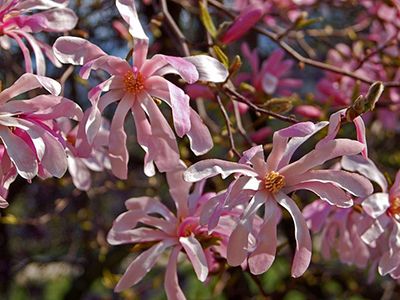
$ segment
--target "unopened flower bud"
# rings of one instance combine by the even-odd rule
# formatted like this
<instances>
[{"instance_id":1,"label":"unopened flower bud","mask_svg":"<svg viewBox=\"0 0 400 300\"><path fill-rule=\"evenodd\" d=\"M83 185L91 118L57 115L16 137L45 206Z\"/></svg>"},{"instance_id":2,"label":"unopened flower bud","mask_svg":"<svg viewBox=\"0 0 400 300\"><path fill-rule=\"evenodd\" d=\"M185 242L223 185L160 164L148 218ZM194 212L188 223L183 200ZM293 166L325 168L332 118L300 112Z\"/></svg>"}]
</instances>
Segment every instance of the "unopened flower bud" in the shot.
<instances>
[{"instance_id":1,"label":"unopened flower bud","mask_svg":"<svg viewBox=\"0 0 400 300\"><path fill-rule=\"evenodd\" d=\"M260 20L264 13L263 5L250 5L238 16L229 28L221 38L221 42L227 45L239 39L245 34Z\"/></svg>"},{"instance_id":2,"label":"unopened flower bud","mask_svg":"<svg viewBox=\"0 0 400 300\"><path fill-rule=\"evenodd\" d=\"M242 65L242 63L241 59L239 55L236 55L234 59L229 68L229 74L234 74L239 70Z\"/></svg>"},{"instance_id":3,"label":"unopened flower bud","mask_svg":"<svg viewBox=\"0 0 400 300\"><path fill-rule=\"evenodd\" d=\"M378 81L378 82L373 83L370 87L367 94L365 104L365 108L370 111L372 111L374 108L377 101L378 101L384 90L384 86L382 82Z\"/></svg>"}]
</instances>

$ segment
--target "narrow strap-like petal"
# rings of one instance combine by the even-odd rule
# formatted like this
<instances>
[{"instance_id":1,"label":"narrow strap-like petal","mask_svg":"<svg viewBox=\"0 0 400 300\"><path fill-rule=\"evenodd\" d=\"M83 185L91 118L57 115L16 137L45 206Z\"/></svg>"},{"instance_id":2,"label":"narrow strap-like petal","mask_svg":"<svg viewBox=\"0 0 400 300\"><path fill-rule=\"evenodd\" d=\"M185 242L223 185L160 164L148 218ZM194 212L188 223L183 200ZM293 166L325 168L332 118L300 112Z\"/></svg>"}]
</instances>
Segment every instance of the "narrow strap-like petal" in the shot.
<instances>
[{"instance_id":1,"label":"narrow strap-like petal","mask_svg":"<svg viewBox=\"0 0 400 300\"><path fill-rule=\"evenodd\" d=\"M151 130L151 126L142 108L137 104L132 105L132 113L135 124L136 130L136 135L137 141L141 148L146 152L144 158L144 172L147 176L151 176L155 175L154 157L155 155L152 150L152 141L151 137L152 133Z\"/></svg>"},{"instance_id":2,"label":"narrow strap-like petal","mask_svg":"<svg viewBox=\"0 0 400 300\"><path fill-rule=\"evenodd\" d=\"M208 275L208 267L206 258L203 250L201 245L197 239L196 239L193 234L187 237L179 237L179 241L189 258L192 264L198 279L202 282L204 282Z\"/></svg>"},{"instance_id":3,"label":"narrow strap-like petal","mask_svg":"<svg viewBox=\"0 0 400 300\"><path fill-rule=\"evenodd\" d=\"M322 129L327 125L328 125L328 122L320 122L315 125L313 130L308 134L304 136L300 137L292 137L288 143L285 151L278 165L278 169L279 169L283 167L289 163L293 155L297 149L311 137L316 133Z\"/></svg>"},{"instance_id":4,"label":"narrow strap-like petal","mask_svg":"<svg viewBox=\"0 0 400 300\"><path fill-rule=\"evenodd\" d=\"M131 198L125 201L125 205L128 210L133 210L140 209L144 211L148 214L155 213L160 214L162 217L171 222L175 222L176 218L172 212L159 200L161 199L151 197L143 196L144 197L139 197Z\"/></svg>"},{"instance_id":5,"label":"narrow strap-like petal","mask_svg":"<svg viewBox=\"0 0 400 300\"><path fill-rule=\"evenodd\" d=\"M281 174L287 176L295 176L295 174L300 174L304 173L309 170L322 164L331 159L345 155L354 155L360 153L365 146L357 141L346 139L336 139L328 141L324 144L305 155L300 159L286 166L282 169L280 171Z\"/></svg>"},{"instance_id":6,"label":"narrow strap-like petal","mask_svg":"<svg viewBox=\"0 0 400 300\"><path fill-rule=\"evenodd\" d=\"M188 95L184 93L184 91L175 85L163 78L159 76L154 76L145 81L145 86L149 89L148 93L152 96L159 98L163 100L168 104L169 104L172 110L174 124L175 130L178 136L181 137L186 134L191 128L190 108L189 101L190 99Z\"/></svg>"},{"instance_id":7,"label":"narrow strap-like petal","mask_svg":"<svg viewBox=\"0 0 400 300\"><path fill-rule=\"evenodd\" d=\"M47 175L55 177L60 178L65 174L68 165L65 150L63 146L58 139L45 129L38 124L33 124L30 122L21 118L17 121L22 124L28 128L26 131L32 140L35 146L39 161L44 170ZM41 154L38 150L43 147Z\"/></svg>"},{"instance_id":8,"label":"narrow strap-like petal","mask_svg":"<svg viewBox=\"0 0 400 300\"><path fill-rule=\"evenodd\" d=\"M180 159L178 147L175 136L170 126L154 101L149 95L145 94L145 95L141 102L141 106L148 115L151 126L151 135L149 136L151 148L149 148L149 153L153 158L160 172L166 172L175 170L180 163Z\"/></svg>"},{"instance_id":9,"label":"narrow strap-like petal","mask_svg":"<svg viewBox=\"0 0 400 300\"><path fill-rule=\"evenodd\" d=\"M97 46L86 40L82 38L76 37L69 36L65 37L61 37L57 39L53 46L53 50L55 55L60 62L65 64L82 65L90 61L99 57L107 54Z\"/></svg>"},{"instance_id":10,"label":"narrow strap-like petal","mask_svg":"<svg viewBox=\"0 0 400 300\"><path fill-rule=\"evenodd\" d=\"M25 73L11 86L0 93L0 105L11 99L17 96L26 92L34 89L43 87L53 95L58 95L61 91L61 85L56 81L50 78L45 77L32 74L28 73Z\"/></svg>"},{"instance_id":11,"label":"narrow strap-like petal","mask_svg":"<svg viewBox=\"0 0 400 300\"><path fill-rule=\"evenodd\" d=\"M194 56L184 57L185 60L193 64L196 68L199 75L198 80L210 82L217 82L215 83L223 82L228 78L229 73L224 65L214 58L206 55L198 55Z\"/></svg>"},{"instance_id":12,"label":"narrow strap-like petal","mask_svg":"<svg viewBox=\"0 0 400 300\"><path fill-rule=\"evenodd\" d=\"M26 46L22 40L17 34L12 31L7 31L7 35L14 39L17 43L21 50L24 58L25 65L25 69L27 73L33 73L32 61L28 47L26 47Z\"/></svg>"},{"instance_id":13,"label":"narrow strap-like petal","mask_svg":"<svg viewBox=\"0 0 400 300\"><path fill-rule=\"evenodd\" d=\"M172 250L169 258L165 275L164 284L164 288L167 295L168 300L187 300L183 293L179 285L177 274L178 255L179 255L182 246L175 246Z\"/></svg>"},{"instance_id":14,"label":"narrow strap-like petal","mask_svg":"<svg viewBox=\"0 0 400 300\"><path fill-rule=\"evenodd\" d=\"M174 241L169 240L165 240L158 243L142 253L130 264L122 277L119 281L115 288L116 293L121 291L130 287L141 281L144 276L150 271L163 251L174 244Z\"/></svg>"},{"instance_id":15,"label":"narrow strap-like petal","mask_svg":"<svg viewBox=\"0 0 400 300\"><path fill-rule=\"evenodd\" d=\"M268 171L276 171L280 163L286 152L289 138L300 137L305 137L313 133L315 129L315 125L311 122L301 122L280 130L274 133L273 138L273 147L271 152L267 159L267 163Z\"/></svg>"},{"instance_id":16,"label":"narrow strap-like petal","mask_svg":"<svg viewBox=\"0 0 400 300\"><path fill-rule=\"evenodd\" d=\"M3 126L0 126L0 136L11 160L15 165L19 174L24 178L29 180L36 176L38 171L38 165L35 153L33 153L32 149L26 144L24 140L19 137L15 135L7 128Z\"/></svg>"},{"instance_id":17,"label":"narrow strap-like petal","mask_svg":"<svg viewBox=\"0 0 400 300\"><path fill-rule=\"evenodd\" d=\"M365 200L361 204L366 213L370 216L375 219L384 214L390 206L389 198L389 194L385 193L375 193L364 199Z\"/></svg>"},{"instance_id":18,"label":"narrow strap-like petal","mask_svg":"<svg viewBox=\"0 0 400 300\"><path fill-rule=\"evenodd\" d=\"M109 148L110 160L113 174L119 178L123 179L127 179L127 168L128 160L129 156L126 144L126 140L127 136L124 129L124 124L125 118L132 106L132 102L133 100L131 95L126 95L121 101L118 105L113 118L111 125L109 139Z\"/></svg>"},{"instance_id":19,"label":"narrow strap-like petal","mask_svg":"<svg viewBox=\"0 0 400 300\"><path fill-rule=\"evenodd\" d=\"M69 154L67 158L68 164L68 171L72 178L72 179L74 186L80 190L84 191L88 191L90 189L91 185L91 174L89 170L84 163L82 159L75 157L71 154Z\"/></svg>"},{"instance_id":20,"label":"narrow strap-like petal","mask_svg":"<svg viewBox=\"0 0 400 300\"><path fill-rule=\"evenodd\" d=\"M189 182L194 182L215 176L220 175L225 178L232 174L237 173L242 174L246 176L254 177L259 176L250 166L233 162L226 161L217 159L208 159L196 163L191 166L185 171L184 175L184 179Z\"/></svg>"},{"instance_id":21,"label":"narrow strap-like petal","mask_svg":"<svg viewBox=\"0 0 400 300\"><path fill-rule=\"evenodd\" d=\"M243 156L240 158L239 163L241 163L246 164L251 163L254 169L260 176L264 176L267 172L267 165L265 161L264 152L262 145L257 145L243 152Z\"/></svg>"},{"instance_id":22,"label":"narrow strap-like petal","mask_svg":"<svg viewBox=\"0 0 400 300\"><path fill-rule=\"evenodd\" d=\"M177 166L177 170L174 170L166 173L167 180L169 188L169 192L173 199L177 210L177 218L184 218L188 216L189 212L188 207L188 203L189 191L192 184L189 183L183 180L183 173L186 168L183 164Z\"/></svg>"},{"instance_id":23,"label":"narrow strap-like petal","mask_svg":"<svg viewBox=\"0 0 400 300\"><path fill-rule=\"evenodd\" d=\"M311 170L299 176L291 177L290 175L286 177L286 184L289 185L306 182L313 182L332 183L352 194L358 197L365 197L369 195L373 192L373 187L370 181L361 175L340 170Z\"/></svg>"},{"instance_id":24,"label":"narrow strap-like petal","mask_svg":"<svg viewBox=\"0 0 400 300\"><path fill-rule=\"evenodd\" d=\"M14 32L18 33L20 35L26 39L32 48L34 52L36 61L36 71L38 75L43 76L45 75L46 71L46 65L44 56L42 51L40 47L34 38L28 33L22 30L15 30Z\"/></svg>"},{"instance_id":25,"label":"narrow strap-like petal","mask_svg":"<svg viewBox=\"0 0 400 300\"><path fill-rule=\"evenodd\" d=\"M276 253L277 245L277 225L279 221L281 213L279 208L276 203L274 199L270 198L265 200L265 213L264 222L257 236L257 245L254 251L250 255L248 259L249 268L252 273L257 275L266 272L271 266L274 261Z\"/></svg>"},{"instance_id":26,"label":"narrow strap-like petal","mask_svg":"<svg viewBox=\"0 0 400 300\"><path fill-rule=\"evenodd\" d=\"M299 183L291 186L287 189L285 189L285 194L297 190L302 190L300 189L308 190L316 194L321 199L328 202L329 204L338 206L339 207L347 208L353 205L353 201L350 195L346 194L342 189L331 183L327 182L309 181L304 181L306 182Z\"/></svg>"},{"instance_id":27,"label":"narrow strap-like petal","mask_svg":"<svg viewBox=\"0 0 400 300\"><path fill-rule=\"evenodd\" d=\"M387 192L388 185L385 177L382 173L377 167L373 161L367 158L367 159L360 155L355 155L351 156L343 156L341 162L342 168L346 170L354 172L358 172L369 179L374 181L379 184L383 192Z\"/></svg>"},{"instance_id":28,"label":"narrow strap-like petal","mask_svg":"<svg viewBox=\"0 0 400 300\"><path fill-rule=\"evenodd\" d=\"M309 265L311 260L311 256L312 246L310 234L305 220L301 212L294 201L286 195L279 191L275 196L275 197L279 204L283 206L290 214L292 217L295 227L296 250L292 265L292 276L296 278L302 275L307 269Z\"/></svg>"},{"instance_id":29,"label":"narrow strap-like petal","mask_svg":"<svg viewBox=\"0 0 400 300\"><path fill-rule=\"evenodd\" d=\"M127 23L129 26L129 31L134 39L133 60L136 67L140 69L144 62L145 62L148 50L148 38L144 31L139 19L134 0L117 0L116 3L117 8L122 17Z\"/></svg>"}]
</instances>

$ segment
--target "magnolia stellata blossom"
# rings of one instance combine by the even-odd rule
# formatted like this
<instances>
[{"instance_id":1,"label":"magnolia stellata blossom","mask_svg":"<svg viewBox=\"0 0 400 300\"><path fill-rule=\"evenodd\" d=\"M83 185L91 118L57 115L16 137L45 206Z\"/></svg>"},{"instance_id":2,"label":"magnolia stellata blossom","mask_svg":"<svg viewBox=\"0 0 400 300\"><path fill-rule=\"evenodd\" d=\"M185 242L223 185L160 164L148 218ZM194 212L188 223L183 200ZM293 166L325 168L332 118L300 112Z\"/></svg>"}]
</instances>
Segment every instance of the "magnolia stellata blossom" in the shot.
<instances>
[{"instance_id":1,"label":"magnolia stellata blossom","mask_svg":"<svg viewBox=\"0 0 400 300\"><path fill-rule=\"evenodd\" d=\"M248 257L249 270L255 274L263 273L270 267L275 257L277 242L276 227L279 221L279 205L285 208L291 215L295 224L296 251L292 266L292 276L297 277L302 275L308 267L311 257L311 240L305 220L295 202L287 194L300 189L312 191L325 201L340 207L347 207L353 204L352 198L348 193L358 196L365 196L371 194L373 190L371 183L363 176L340 170L315 170L315 168L334 158L346 155L352 155L360 153L366 147L357 141L346 139L332 139L308 153L298 160L291 162L291 158L296 150L314 134L327 125L326 121L315 125L310 122L303 122L278 131L274 133L272 151L265 162L262 146L253 147L245 152L239 163L231 162L215 159L201 161L189 167L184 175L186 181L193 182L221 174L223 178L235 173L237 178L228 189L225 199L216 201L210 200L208 205L203 214L204 220L209 222L209 229L218 223L218 219L223 212L239 205L245 204L245 210L240 219L229 240L227 256L228 263L234 266L239 265ZM249 249L248 234L253 231L252 221L261 205L265 206L264 222L257 236L257 246L253 249Z\"/></svg>"},{"instance_id":2,"label":"magnolia stellata blossom","mask_svg":"<svg viewBox=\"0 0 400 300\"><path fill-rule=\"evenodd\" d=\"M0 48L9 49L11 45L10 40L15 40L22 52L24 57L26 72L32 73L33 69L30 51L23 41L24 38L33 50L36 60L36 73L40 75L45 75L46 66L44 55L46 55L54 65L60 67L60 64L54 56L50 46L36 39L32 34L40 32L64 32L73 29L76 25L78 18L72 10L67 8L68 0L57 1L47 0L2 0L0 3Z\"/></svg>"},{"instance_id":3,"label":"magnolia stellata blossom","mask_svg":"<svg viewBox=\"0 0 400 300\"><path fill-rule=\"evenodd\" d=\"M295 107L294 112L298 115L302 116L306 118L313 119L317 119L321 118L323 114L320 108L317 107L312 105L308 105L304 104L305 105L300 105Z\"/></svg>"},{"instance_id":4,"label":"magnolia stellata blossom","mask_svg":"<svg viewBox=\"0 0 400 300\"><path fill-rule=\"evenodd\" d=\"M177 215L174 214L156 198L146 197L132 198L126 201L125 205L128 211L117 217L108 235L107 239L110 244L115 245L136 243L134 244L151 243L151 247L140 254L129 266L115 288L117 292L121 291L139 282L154 265L158 259L167 248L171 249L165 276L164 286L168 299L186 299L178 284L177 271L177 262L179 253L184 252L192 264L199 281L205 281L211 268L215 267L215 255L226 258L226 247L228 238L234 225L233 217L239 214L234 212L223 216L220 223L210 235L206 227L199 224L200 214L203 206L214 193L203 193L204 182L200 182L195 185L193 192L189 194L190 185L182 181L182 171L167 174L172 197L177 208ZM161 217L153 216L154 212ZM146 225L140 228L139 223Z\"/></svg>"},{"instance_id":5,"label":"magnolia stellata blossom","mask_svg":"<svg viewBox=\"0 0 400 300\"><path fill-rule=\"evenodd\" d=\"M385 245L385 249L380 258L378 268L380 274L383 275L390 274L393 278L398 279L400 278L400 171L398 171L394 182L388 192L387 189L382 189L382 192L372 194L362 202L362 208L374 221L369 228L365 231L361 237L368 245L374 248Z\"/></svg>"},{"instance_id":6,"label":"magnolia stellata blossom","mask_svg":"<svg viewBox=\"0 0 400 300\"><path fill-rule=\"evenodd\" d=\"M198 80L222 82L226 79L228 73L221 63L210 57L202 55L181 58L162 55L155 55L150 59L146 59L148 48L148 39L139 21L136 9L133 0L116 0L117 7L124 20L129 24L129 31L135 40L132 59L133 65L120 58L108 55L96 46L85 40L73 37L62 37L57 40L54 46L55 55L64 63L83 65L80 73L83 78L88 78L91 70L102 69L112 76L90 91L89 96L92 103L91 112L85 127L89 144L91 144L99 129L102 111L111 103L119 101L118 105L111 123L109 141L109 151L112 170L115 175L121 178L127 178L127 170L128 152L126 146L126 135L124 129L124 122L126 114L131 111L134 117L137 135L137 141L146 152L145 159L145 172L149 177L155 173L154 161L158 168L162 172L174 169L179 162L179 153L175 137L168 123L155 103L154 98L160 99L167 103L172 109L175 131L179 137L187 135L191 144L191 148L196 155L203 154L212 147L211 135L199 116L189 105L190 98L177 86L161 76L170 73L177 74L190 84Z\"/></svg>"},{"instance_id":7,"label":"magnolia stellata blossom","mask_svg":"<svg viewBox=\"0 0 400 300\"><path fill-rule=\"evenodd\" d=\"M251 51L247 43L242 43L242 52L246 59L249 61L251 69L251 73L241 73L237 76L239 82L250 80L257 92L263 92L269 95L283 96L287 96L291 95L293 89L301 87L302 83L301 79L288 78L289 73L295 61L288 59L284 59L284 51L281 49L274 50L268 58L260 65L257 49Z\"/></svg>"},{"instance_id":8,"label":"magnolia stellata blossom","mask_svg":"<svg viewBox=\"0 0 400 300\"><path fill-rule=\"evenodd\" d=\"M220 39L223 44L229 44L237 40L247 33L262 17L264 13L264 9L263 5L259 4L253 4L245 7L244 9L222 36Z\"/></svg>"},{"instance_id":9,"label":"magnolia stellata blossom","mask_svg":"<svg viewBox=\"0 0 400 300\"><path fill-rule=\"evenodd\" d=\"M103 171L105 169L111 169L111 168L106 147L109 136L109 123L107 119L102 118L102 123L100 129L93 142L92 150L89 156L82 156L76 148L77 140L79 140L78 133L79 135L79 125L73 127L70 120L64 118L57 122L57 125L66 141L66 146L68 165L68 170L72 178L73 183L78 189L86 191L90 189L92 181L90 171L99 172Z\"/></svg>"},{"instance_id":10,"label":"magnolia stellata blossom","mask_svg":"<svg viewBox=\"0 0 400 300\"><path fill-rule=\"evenodd\" d=\"M304 208L303 214L311 231L315 233L321 232L321 253L324 259L331 259L334 253L338 255L341 262L351 265L355 265L360 268L365 268L369 262L370 258L370 248L361 239L361 232L371 223L371 218L359 212L359 201L355 201L355 206L345 208L341 208L331 205L325 201L319 200L315 200Z\"/></svg>"},{"instance_id":11,"label":"magnolia stellata blossom","mask_svg":"<svg viewBox=\"0 0 400 300\"><path fill-rule=\"evenodd\" d=\"M53 129L55 119L63 117L79 120L82 116L82 112L78 105L72 101L61 96L57 96L61 90L60 84L56 81L52 79L32 74L26 73L19 78L14 84L0 93L0 138L5 148L4 159L8 156L20 176L29 180L38 175L43 178L54 176L59 178L63 176L67 168L67 158L65 152L65 142L61 136ZM37 88L44 88L52 94L50 95L40 95L30 99L24 100L12 100L16 97ZM3 174L7 174L10 168L3 165Z\"/></svg>"},{"instance_id":12,"label":"magnolia stellata blossom","mask_svg":"<svg viewBox=\"0 0 400 300\"><path fill-rule=\"evenodd\" d=\"M10 185L15 179L17 175L17 171L15 167L10 159L4 146L5 145L0 145L0 208L5 208L8 206L8 202L6 200L8 192L8 189Z\"/></svg>"},{"instance_id":13,"label":"magnolia stellata blossom","mask_svg":"<svg viewBox=\"0 0 400 300\"><path fill-rule=\"evenodd\" d=\"M354 265L360 268L366 268L368 264L371 266L370 271L371 279L375 272L379 257L382 253L379 249L371 247L362 240L362 235L371 225L375 220L363 210L361 205L363 198L356 198L353 206L344 208L331 205L325 201L319 200L314 201L303 209L303 214L307 221L309 227L313 233L321 232L321 253L325 259L332 258L332 254L336 252L342 262L350 265ZM371 160L359 155L357 156L346 156L342 158L341 167L346 170L359 173L378 184L383 191L387 189L387 184L385 178Z\"/></svg>"},{"instance_id":14,"label":"magnolia stellata blossom","mask_svg":"<svg viewBox=\"0 0 400 300\"><path fill-rule=\"evenodd\" d=\"M282 30L281 24L277 25L278 15L279 17L279 21L287 21L291 23L295 22L299 17L304 14L304 7L300 7L302 6L314 4L317 0L272 0L268 1L260 0L235 0L233 4L235 10L239 11L243 11L248 7L258 5L263 7L264 16L263 21L270 27L277 27L276 30Z\"/></svg>"}]
</instances>

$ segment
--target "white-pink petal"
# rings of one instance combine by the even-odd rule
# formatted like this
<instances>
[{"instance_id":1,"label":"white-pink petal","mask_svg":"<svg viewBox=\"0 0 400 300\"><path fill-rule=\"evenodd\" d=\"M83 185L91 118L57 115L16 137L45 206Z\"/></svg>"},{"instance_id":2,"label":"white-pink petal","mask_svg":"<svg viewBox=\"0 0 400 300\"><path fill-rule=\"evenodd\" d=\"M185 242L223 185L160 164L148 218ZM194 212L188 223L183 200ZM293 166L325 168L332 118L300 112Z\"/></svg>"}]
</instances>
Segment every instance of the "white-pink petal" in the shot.
<instances>
[{"instance_id":1,"label":"white-pink petal","mask_svg":"<svg viewBox=\"0 0 400 300\"><path fill-rule=\"evenodd\" d=\"M43 87L53 95L59 95L61 91L61 85L56 81L50 78L45 77L32 74L28 73L25 73L11 86L0 93L0 105L11 99L17 96L26 92L34 89Z\"/></svg>"},{"instance_id":2,"label":"white-pink petal","mask_svg":"<svg viewBox=\"0 0 400 300\"><path fill-rule=\"evenodd\" d=\"M342 167L346 170L354 172L358 172L369 179L374 181L380 185L382 192L386 192L388 184L384 175L378 169L373 161L369 159L367 159L360 155L355 155L351 156L343 156L341 162Z\"/></svg>"},{"instance_id":3,"label":"white-pink petal","mask_svg":"<svg viewBox=\"0 0 400 300\"><path fill-rule=\"evenodd\" d=\"M183 58L191 63L195 66L197 70L199 75L198 80L201 80L211 82L224 82L227 78L229 74L228 70L226 69L224 65L214 58L206 55L198 55L194 56L185 57Z\"/></svg>"},{"instance_id":4,"label":"white-pink petal","mask_svg":"<svg viewBox=\"0 0 400 300\"><path fill-rule=\"evenodd\" d=\"M159 257L165 249L171 246L175 243L173 240L165 240L156 244L147 250L142 253L130 264L122 277L119 281L115 288L115 292L120 292L132 286L141 281L144 276L149 272L156 262Z\"/></svg>"},{"instance_id":5,"label":"white-pink petal","mask_svg":"<svg viewBox=\"0 0 400 300\"><path fill-rule=\"evenodd\" d=\"M370 216L375 219L384 214L386 211L390 206L389 198L389 194L385 193L374 193L365 199L361 204L366 213Z\"/></svg>"},{"instance_id":6,"label":"white-pink petal","mask_svg":"<svg viewBox=\"0 0 400 300\"><path fill-rule=\"evenodd\" d=\"M86 40L82 38L67 36L69 37L61 37L57 39L53 46L53 50L55 55L60 62L65 64L82 65L92 60L101 56L106 55L106 53L97 46Z\"/></svg>"},{"instance_id":7,"label":"white-pink petal","mask_svg":"<svg viewBox=\"0 0 400 300\"><path fill-rule=\"evenodd\" d=\"M169 258L167 267L165 275L164 286L165 291L169 300L187 300L183 293L179 285L177 274L177 270L178 256L181 250L181 246L175 246L172 250Z\"/></svg>"},{"instance_id":8,"label":"white-pink petal","mask_svg":"<svg viewBox=\"0 0 400 300\"><path fill-rule=\"evenodd\" d=\"M179 237L179 241L189 258L192 264L198 279L202 282L204 282L208 275L208 267L206 258L203 250L201 245L197 239L192 235L185 237Z\"/></svg>"},{"instance_id":9,"label":"white-pink petal","mask_svg":"<svg viewBox=\"0 0 400 300\"><path fill-rule=\"evenodd\" d=\"M0 126L0 137L4 144L6 148L8 154L11 160L15 165L17 169L18 173L22 177L29 180L36 176L38 171L38 165L35 153L33 153L32 149L26 144L24 140L19 137L15 135L7 128L3 126Z\"/></svg>"},{"instance_id":10,"label":"white-pink petal","mask_svg":"<svg viewBox=\"0 0 400 300\"><path fill-rule=\"evenodd\" d=\"M190 182L194 182L215 176L219 174L224 178L228 177L230 175L235 173L239 173L247 176L254 177L258 175L251 167L246 165L217 159L208 159L196 163L188 168L184 173L184 180Z\"/></svg>"},{"instance_id":11,"label":"white-pink petal","mask_svg":"<svg viewBox=\"0 0 400 300\"><path fill-rule=\"evenodd\" d=\"M279 191L275 196L275 197L279 204L283 206L290 214L292 217L295 227L296 250L294 258L292 265L292 276L296 278L302 275L307 269L309 265L311 260L312 250L312 246L310 234L305 220L301 212L294 201L286 195Z\"/></svg>"},{"instance_id":12,"label":"white-pink petal","mask_svg":"<svg viewBox=\"0 0 400 300\"><path fill-rule=\"evenodd\" d=\"M255 249L250 255L248 259L248 263L251 273L256 275L261 274L267 271L271 266L274 261L276 253L277 245L277 225L280 219L281 212L274 199L268 199L265 203L265 214L264 221L257 236L257 244Z\"/></svg>"}]
</instances>

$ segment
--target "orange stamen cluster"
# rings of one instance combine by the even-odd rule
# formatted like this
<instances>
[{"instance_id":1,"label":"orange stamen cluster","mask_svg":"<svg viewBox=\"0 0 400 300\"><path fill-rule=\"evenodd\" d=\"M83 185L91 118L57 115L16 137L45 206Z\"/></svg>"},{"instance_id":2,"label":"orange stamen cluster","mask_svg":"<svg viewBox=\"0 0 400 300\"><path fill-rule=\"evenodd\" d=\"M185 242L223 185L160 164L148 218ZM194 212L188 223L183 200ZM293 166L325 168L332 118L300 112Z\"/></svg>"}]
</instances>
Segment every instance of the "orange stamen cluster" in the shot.
<instances>
[{"instance_id":1,"label":"orange stamen cluster","mask_svg":"<svg viewBox=\"0 0 400 300\"><path fill-rule=\"evenodd\" d=\"M265 175L264 180L264 186L266 190L274 194L281 190L285 185L285 177L277 172L273 171L272 171Z\"/></svg>"},{"instance_id":2,"label":"orange stamen cluster","mask_svg":"<svg viewBox=\"0 0 400 300\"><path fill-rule=\"evenodd\" d=\"M142 74L139 72L135 73L130 71L124 75L124 80L123 78L124 84L124 90L129 93L137 94L144 89L144 82Z\"/></svg>"},{"instance_id":3,"label":"orange stamen cluster","mask_svg":"<svg viewBox=\"0 0 400 300\"><path fill-rule=\"evenodd\" d=\"M400 217L400 197L396 197L391 199L390 200L390 207L388 209L389 214L393 216L394 217Z\"/></svg>"}]
</instances>

